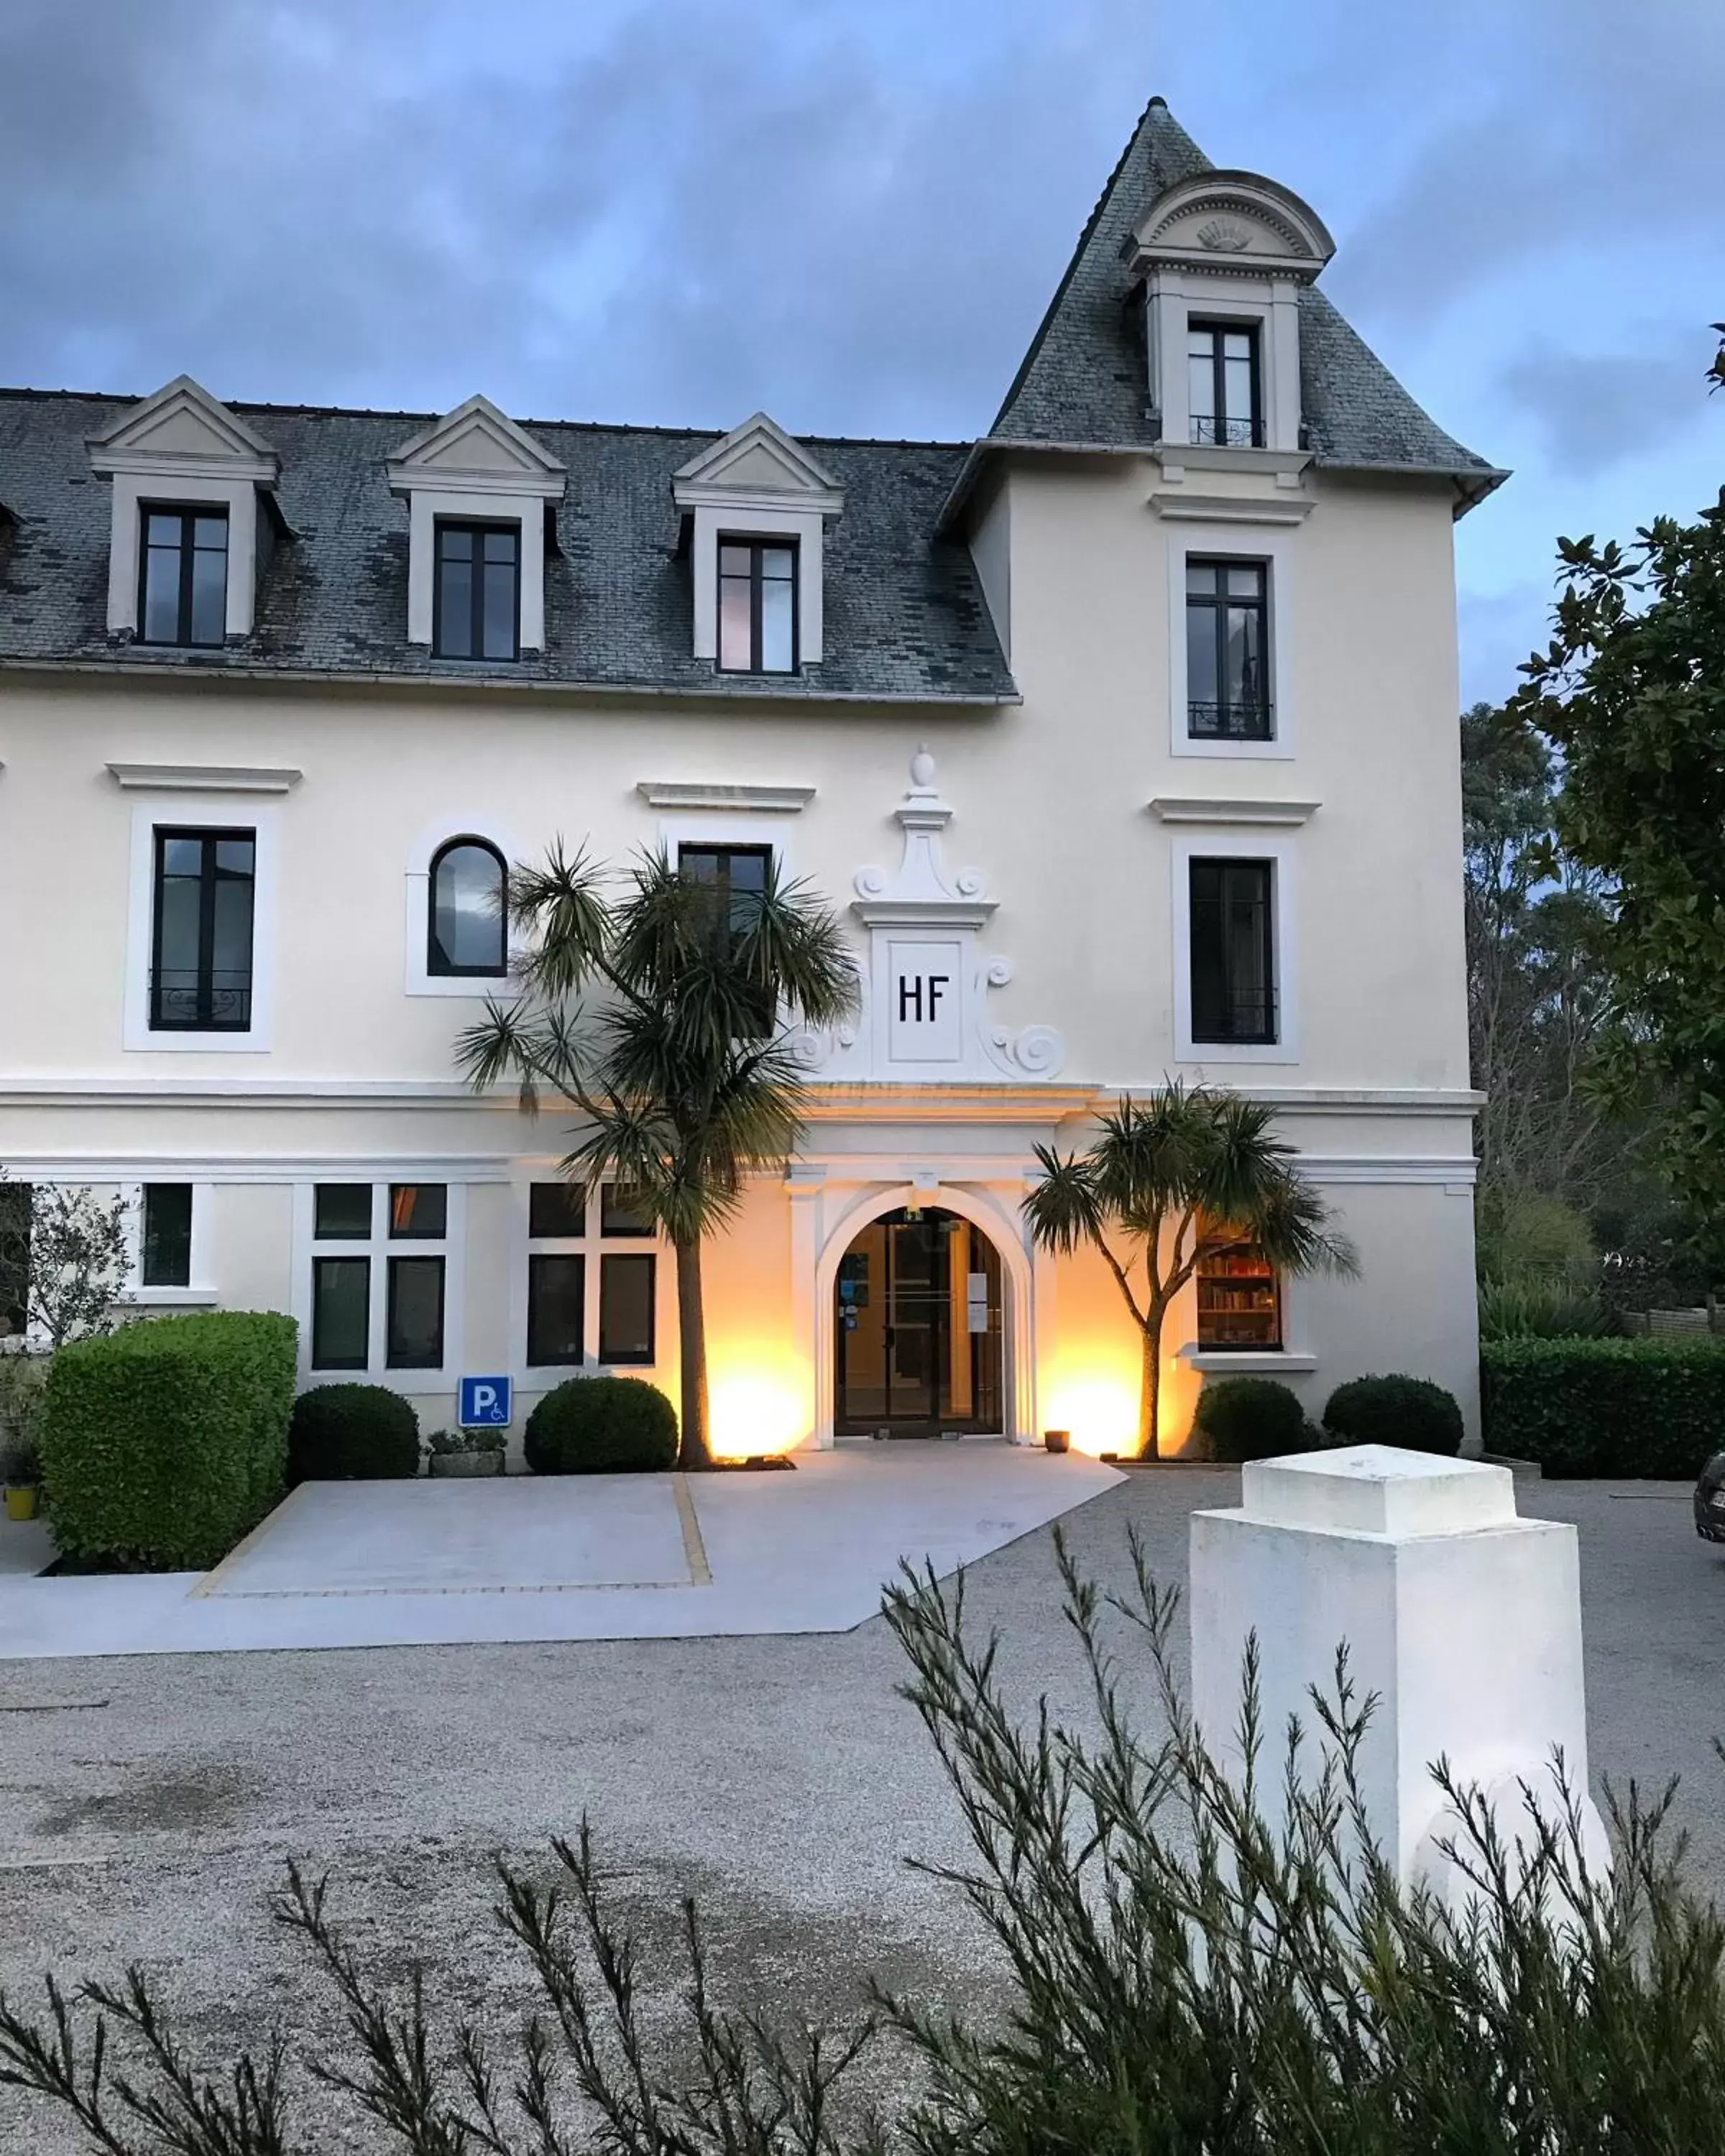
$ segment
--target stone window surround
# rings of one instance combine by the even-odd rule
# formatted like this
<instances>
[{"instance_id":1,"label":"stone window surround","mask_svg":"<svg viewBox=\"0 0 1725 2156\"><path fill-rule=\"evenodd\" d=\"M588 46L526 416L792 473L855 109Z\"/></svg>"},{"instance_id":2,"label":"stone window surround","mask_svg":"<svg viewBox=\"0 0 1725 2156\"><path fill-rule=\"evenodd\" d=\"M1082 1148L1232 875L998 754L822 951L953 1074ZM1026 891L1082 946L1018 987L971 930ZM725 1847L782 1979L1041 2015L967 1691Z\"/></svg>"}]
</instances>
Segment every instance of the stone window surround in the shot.
<instances>
[{"instance_id":1,"label":"stone window surround","mask_svg":"<svg viewBox=\"0 0 1725 2156\"><path fill-rule=\"evenodd\" d=\"M1295 842L1291 837L1266 837L1261 825L1219 826L1201 834L1174 835L1170 845L1173 981L1174 1058L1178 1063L1197 1065L1292 1065L1300 1062ZM1194 1042L1191 1033L1190 865L1194 857L1263 860L1271 864L1271 905L1278 1038L1274 1044Z\"/></svg>"},{"instance_id":2,"label":"stone window surround","mask_svg":"<svg viewBox=\"0 0 1725 2156\"><path fill-rule=\"evenodd\" d=\"M222 508L228 520L225 630L228 638L245 637L253 628L259 557L259 489L275 480L275 467L263 460L224 467L221 475L189 466L178 460L141 453L134 458L113 459L111 526L106 624L110 634L138 634L143 516L150 506Z\"/></svg>"},{"instance_id":3,"label":"stone window surround","mask_svg":"<svg viewBox=\"0 0 1725 2156\"><path fill-rule=\"evenodd\" d=\"M1162 439L1169 457L1191 444L1187 350L1189 321L1235 324L1257 329L1264 449L1272 452L1297 452L1301 426L1298 301L1301 282L1291 275L1257 275L1158 267L1146 277L1146 302L1148 316L1152 403L1161 420ZM1244 468L1263 451L1240 450Z\"/></svg>"},{"instance_id":4,"label":"stone window surround","mask_svg":"<svg viewBox=\"0 0 1725 2156\"><path fill-rule=\"evenodd\" d=\"M126 1053L269 1053L272 1045L273 993L275 959L278 838L277 808L251 798L236 804L223 803L212 788L196 794L166 794L134 806L131 822L121 1044ZM160 828L251 829L254 834L251 1024L246 1030L152 1030L149 1024L149 978L153 943L155 832Z\"/></svg>"},{"instance_id":5,"label":"stone window surround","mask_svg":"<svg viewBox=\"0 0 1725 2156\"><path fill-rule=\"evenodd\" d=\"M364 1163L358 1173L324 1174L293 1183L291 1312L299 1326L299 1373L301 1388L341 1383L376 1383L407 1395L451 1393L463 1368L466 1186L440 1172L377 1175L373 1163ZM371 1260L367 1364L363 1370L314 1370L311 1367L313 1255L364 1257ZM391 1255L444 1257L444 1363L438 1368L391 1368L387 1366L388 1260ZM372 1235L367 1238L317 1242L315 1234L315 1190L317 1182L351 1182L368 1186L372 1193ZM395 1238L388 1235L388 1191L392 1183L440 1183L445 1187L447 1210L444 1238Z\"/></svg>"},{"instance_id":6,"label":"stone window surround","mask_svg":"<svg viewBox=\"0 0 1725 2156\"><path fill-rule=\"evenodd\" d=\"M406 866L403 924L404 994L409 997L455 998L480 1001L508 990L508 976L444 976L431 974L429 966L429 919L431 860L445 844L468 836L484 840L495 848L509 869L524 858L524 850L510 829L493 818L449 815L421 829L410 851ZM511 961L521 947L518 930L510 923L506 947Z\"/></svg>"},{"instance_id":7,"label":"stone window surround","mask_svg":"<svg viewBox=\"0 0 1725 2156\"><path fill-rule=\"evenodd\" d=\"M1268 526L1252 528L1235 521L1208 524L1183 521L1166 526L1169 612L1168 675L1170 751L1176 757L1255 760L1290 760L1296 753L1294 536L1291 531ZM1270 646L1273 737L1268 741L1218 741L1193 738L1189 732L1187 662L1187 561L1189 557L1267 563L1267 632Z\"/></svg>"},{"instance_id":8,"label":"stone window surround","mask_svg":"<svg viewBox=\"0 0 1725 2156\"><path fill-rule=\"evenodd\" d=\"M214 1184L179 1174L151 1175L121 1187L126 1204L129 1266L126 1295L128 1307L163 1310L214 1308L219 1306L219 1291L206 1283L213 1276L210 1257L210 1226ZM188 1285L176 1286L145 1285L141 1280L145 1183L189 1183L191 1190L191 1242Z\"/></svg>"},{"instance_id":9,"label":"stone window surround","mask_svg":"<svg viewBox=\"0 0 1725 2156\"><path fill-rule=\"evenodd\" d=\"M519 530L519 651L541 651L545 645L546 503L561 497L562 476L541 480L491 474L470 482L448 472L428 473L424 484L415 478L399 485L409 496L408 642L431 649L434 639L436 561L435 530L439 520L511 525ZM467 665L507 665L510 660L446 660L439 663L455 669Z\"/></svg>"}]
</instances>

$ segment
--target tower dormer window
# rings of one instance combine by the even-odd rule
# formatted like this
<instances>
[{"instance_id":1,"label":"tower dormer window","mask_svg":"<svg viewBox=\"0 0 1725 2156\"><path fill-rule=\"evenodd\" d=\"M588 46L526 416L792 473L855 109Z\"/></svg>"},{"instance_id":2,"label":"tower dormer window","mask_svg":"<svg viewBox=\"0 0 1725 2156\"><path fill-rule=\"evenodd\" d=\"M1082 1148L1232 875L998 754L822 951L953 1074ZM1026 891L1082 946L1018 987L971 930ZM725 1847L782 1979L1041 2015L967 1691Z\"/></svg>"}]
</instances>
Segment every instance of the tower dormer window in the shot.
<instances>
[{"instance_id":1,"label":"tower dormer window","mask_svg":"<svg viewBox=\"0 0 1725 2156\"><path fill-rule=\"evenodd\" d=\"M1261 447L1265 442L1258 333L1255 325L1192 321L1188 330L1189 439L1192 444L1232 447Z\"/></svg>"},{"instance_id":2,"label":"tower dormer window","mask_svg":"<svg viewBox=\"0 0 1725 2156\"><path fill-rule=\"evenodd\" d=\"M798 549L795 539L754 540L726 536L719 539L719 629L717 664L721 670L790 674L798 667Z\"/></svg>"},{"instance_id":3,"label":"tower dormer window","mask_svg":"<svg viewBox=\"0 0 1725 2156\"><path fill-rule=\"evenodd\" d=\"M146 506L142 510L143 540L138 634L141 641L168 645L221 646L226 633L229 522L224 507L169 508Z\"/></svg>"}]
</instances>

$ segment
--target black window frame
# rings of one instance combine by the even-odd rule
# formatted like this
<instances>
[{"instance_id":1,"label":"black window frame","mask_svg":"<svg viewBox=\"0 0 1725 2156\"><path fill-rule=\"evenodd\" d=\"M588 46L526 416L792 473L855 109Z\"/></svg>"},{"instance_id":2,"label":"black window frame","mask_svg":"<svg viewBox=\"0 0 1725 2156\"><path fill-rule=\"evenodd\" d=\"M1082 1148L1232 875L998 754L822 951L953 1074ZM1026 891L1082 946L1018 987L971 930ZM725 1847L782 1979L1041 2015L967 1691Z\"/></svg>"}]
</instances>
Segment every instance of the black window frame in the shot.
<instances>
[{"instance_id":1,"label":"black window frame","mask_svg":"<svg viewBox=\"0 0 1725 2156\"><path fill-rule=\"evenodd\" d=\"M587 1254L584 1250L557 1250L528 1252L526 1366L531 1368L583 1368L586 1359ZM536 1286L550 1265L561 1268L573 1267L578 1291L575 1298L578 1342L575 1353L552 1354L544 1352Z\"/></svg>"},{"instance_id":2,"label":"black window frame","mask_svg":"<svg viewBox=\"0 0 1725 2156\"><path fill-rule=\"evenodd\" d=\"M601 1250L599 1259L597 1361L602 1368L649 1367L656 1362L657 1312L657 1252ZM631 1265L645 1266L647 1282L647 1338L645 1350L629 1353L608 1352L607 1326L607 1283L619 1268Z\"/></svg>"},{"instance_id":3,"label":"black window frame","mask_svg":"<svg viewBox=\"0 0 1725 2156\"><path fill-rule=\"evenodd\" d=\"M475 833L455 834L441 843L431 857L427 885L427 973L435 978L502 979L508 975L508 865L501 851L493 842ZM496 965L472 966L459 964L442 949L438 932L438 877L444 863L452 853L470 847L488 854L497 870L499 957Z\"/></svg>"},{"instance_id":4,"label":"black window frame","mask_svg":"<svg viewBox=\"0 0 1725 2156\"><path fill-rule=\"evenodd\" d=\"M258 875L258 833L256 828L161 824L153 827L148 1029L152 1032L250 1032L252 1028L255 977ZM166 850L170 842L197 841L206 849L199 875L199 919L195 1014L190 1019L164 1017L162 955ZM214 954L215 890L224 875L238 881L238 872L219 869L216 850L222 843L246 842L253 850L249 877L253 898L244 987L230 991L244 1005L241 1016L226 1019L215 1015Z\"/></svg>"},{"instance_id":5,"label":"black window frame","mask_svg":"<svg viewBox=\"0 0 1725 2156\"><path fill-rule=\"evenodd\" d=\"M217 649L225 646L228 584L231 572L232 521L227 503L196 504L180 501L150 501L139 504L137 609L135 642L162 649ZM176 634L171 638L157 638L148 635L148 588L151 562L150 519L153 516L177 516L181 522ZM223 526L222 634L215 638L195 638L191 633L193 624L193 573L196 552L195 523L200 520L220 521Z\"/></svg>"},{"instance_id":6,"label":"black window frame","mask_svg":"<svg viewBox=\"0 0 1725 2156\"><path fill-rule=\"evenodd\" d=\"M443 1370L447 1361L448 1259L446 1252L398 1251L392 1248L386 1257L383 1361L385 1370ZM437 1319L434 1353L418 1354L398 1353L396 1346L397 1284L408 1269L434 1269L437 1283Z\"/></svg>"},{"instance_id":7,"label":"black window frame","mask_svg":"<svg viewBox=\"0 0 1725 2156\"><path fill-rule=\"evenodd\" d=\"M590 1186L585 1179L556 1178L530 1183L528 1199L529 1240L578 1240L585 1237ZM545 1224L560 1214L564 1223L572 1215L579 1224Z\"/></svg>"},{"instance_id":8,"label":"black window frame","mask_svg":"<svg viewBox=\"0 0 1725 2156\"><path fill-rule=\"evenodd\" d=\"M460 665L507 665L518 663L521 656L521 623L524 547L522 524L513 520L437 516L433 522L433 619L431 653L435 659ZM483 572L484 565L482 542L486 534L501 533L511 536L515 547L511 649L507 654L487 654L484 649L484 575L479 572L470 576L470 651L455 654L444 650L444 536L457 530L468 535L474 547L470 568Z\"/></svg>"},{"instance_id":9,"label":"black window frame","mask_svg":"<svg viewBox=\"0 0 1725 2156\"><path fill-rule=\"evenodd\" d=\"M757 674L778 678L796 675L801 669L801 635L802 547L798 535L762 535L729 532L718 534L716 567L715 670L734 675ZM764 583L763 559L766 551L789 552L791 557L791 657L788 667L768 667L762 663L762 593ZM750 552L750 661L745 665L727 665L724 661L723 598L726 576L723 567L724 548L742 547Z\"/></svg>"},{"instance_id":10,"label":"black window frame","mask_svg":"<svg viewBox=\"0 0 1725 2156\"><path fill-rule=\"evenodd\" d=\"M1262 372L1262 326L1259 321L1199 316L1188 318L1187 377L1190 374L1190 340L1194 336L1207 335L1210 337L1214 413L1209 423L1213 431L1208 437L1200 435L1199 415L1189 413L1190 445L1199 446L1262 448L1265 443ZM1225 336L1242 334L1248 339L1250 395L1250 415L1232 413L1227 401ZM1244 443L1231 440L1229 430L1243 418L1249 422L1250 439Z\"/></svg>"},{"instance_id":11,"label":"black window frame","mask_svg":"<svg viewBox=\"0 0 1725 2156\"><path fill-rule=\"evenodd\" d=\"M0 1183L0 1338L23 1337L28 1332L33 1215L33 1186L8 1180Z\"/></svg>"},{"instance_id":12,"label":"black window frame","mask_svg":"<svg viewBox=\"0 0 1725 2156\"><path fill-rule=\"evenodd\" d=\"M196 1207L194 1186L188 1183L146 1183L142 1186L140 1211L138 1260L141 1287L186 1288L191 1286L191 1260ZM183 1242L180 1221L166 1222L160 1217L167 1204L169 1193L176 1212L183 1206Z\"/></svg>"},{"instance_id":13,"label":"black window frame","mask_svg":"<svg viewBox=\"0 0 1725 2156\"><path fill-rule=\"evenodd\" d=\"M368 1253L335 1250L314 1252L311 1260L311 1283L310 1368L315 1372L367 1372L370 1369L371 1336L372 1260ZM323 1310L319 1281L326 1270L333 1267L357 1268L363 1288L362 1307L361 1349L357 1358L332 1358L323 1348L321 1323Z\"/></svg>"},{"instance_id":14,"label":"black window frame","mask_svg":"<svg viewBox=\"0 0 1725 2156\"><path fill-rule=\"evenodd\" d=\"M1275 739L1271 638L1272 563L1264 557L1194 552L1184 557L1188 586L1185 595L1189 651L1189 623L1192 612L1209 610L1215 656L1214 670L1218 688L1226 688L1227 671L1228 616L1232 610L1255 613L1261 690L1256 700L1232 705L1225 698L1214 703L1194 698L1188 682L1188 739L1266 742ZM1260 582L1256 598L1242 598L1226 588L1228 573L1239 569L1255 570ZM1219 589L1212 593L1194 594L1189 587L1191 570L1204 567L1223 572Z\"/></svg>"},{"instance_id":15,"label":"black window frame","mask_svg":"<svg viewBox=\"0 0 1725 2156\"><path fill-rule=\"evenodd\" d=\"M715 925L723 924L728 933L737 937L747 932L732 919L732 896L737 889L731 875L731 864L742 858L759 860L764 865L763 888L773 878L775 868L775 848L764 842L738 843L691 839L680 842L677 852L677 870L680 876L688 874L691 856L712 857L717 870L711 880L691 875L690 880L716 893ZM777 1020L777 1010L762 1007L754 1014L747 1038L764 1039L773 1032ZM762 895L747 891L746 896Z\"/></svg>"},{"instance_id":16,"label":"black window frame","mask_svg":"<svg viewBox=\"0 0 1725 2156\"><path fill-rule=\"evenodd\" d=\"M1192 855L1188 863L1188 956L1190 1035L1193 1045L1274 1047L1281 1040L1277 954L1277 864L1272 856ZM1233 901L1226 887L1230 878L1248 871L1261 880L1261 988L1235 988L1230 978L1227 915ZM1219 871L1217 898L1201 901L1198 886L1201 872ZM1216 983L1200 984L1200 969L1209 944L1218 961ZM1217 918L1214 934L1199 922L1201 906L1215 908ZM1260 1017L1256 1027L1239 1023L1255 1008ZM1243 1014L1239 1007L1247 997L1255 1000Z\"/></svg>"}]
</instances>

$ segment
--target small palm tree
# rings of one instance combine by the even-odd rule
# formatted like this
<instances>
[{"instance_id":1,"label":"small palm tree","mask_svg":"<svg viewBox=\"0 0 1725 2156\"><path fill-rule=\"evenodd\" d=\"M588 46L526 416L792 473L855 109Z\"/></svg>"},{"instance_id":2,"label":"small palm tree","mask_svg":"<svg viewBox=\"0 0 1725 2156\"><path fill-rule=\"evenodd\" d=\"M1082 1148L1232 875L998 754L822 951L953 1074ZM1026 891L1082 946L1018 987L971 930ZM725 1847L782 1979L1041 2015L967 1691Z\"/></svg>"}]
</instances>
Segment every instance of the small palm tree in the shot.
<instances>
[{"instance_id":1,"label":"small palm tree","mask_svg":"<svg viewBox=\"0 0 1725 2156\"><path fill-rule=\"evenodd\" d=\"M770 862L760 892L729 891L681 876L663 854L643 855L628 871L620 896L607 896L608 873L578 850L571 859L558 841L542 867L519 867L510 877L510 912L529 939L512 1004L488 1003L485 1019L462 1031L455 1047L458 1065L477 1089L513 1075L529 1111L543 1094L572 1102L585 1117L586 1132L560 1165L571 1178L614 1179L671 1241L676 1261L681 1386L680 1466L711 1466L701 1265L702 1242L735 1215L751 1172L783 1168L799 1138L804 1079L792 1048L797 1029L829 1027L855 1012L859 976L835 911L803 885L782 883Z\"/></svg>"},{"instance_id":2,"label":"small palm tree","mask_svg":"<svg viewBox=\"0 0 1725 2156\"><path fill-rule=\"evenodd\" d=\"M1163 1328L1168 1309L1206 1255L1243 1238L1258 1244L1271 1263L1285 1274L1358 1273L1358 1260L1348 1240L1332 1228L1329 1209L1296 1165L1294 1150L1271 1133L1271 1111L1238 1095L1173 1082L1143 1102L1125 1098L1105 1116L1086 1151L1063 1158L1045 1146L1034 1147L1043 1175L1023 1202L1025 1217L1038 1246L1064 1255L1087 1244L1107 1263L1142 1337L1142 1383L1137 1450L1140 1456L1159 1457L1159 1376ZM1142 1298L1132 1276L1142 1267Z\"/></svg>"}]
</instances>

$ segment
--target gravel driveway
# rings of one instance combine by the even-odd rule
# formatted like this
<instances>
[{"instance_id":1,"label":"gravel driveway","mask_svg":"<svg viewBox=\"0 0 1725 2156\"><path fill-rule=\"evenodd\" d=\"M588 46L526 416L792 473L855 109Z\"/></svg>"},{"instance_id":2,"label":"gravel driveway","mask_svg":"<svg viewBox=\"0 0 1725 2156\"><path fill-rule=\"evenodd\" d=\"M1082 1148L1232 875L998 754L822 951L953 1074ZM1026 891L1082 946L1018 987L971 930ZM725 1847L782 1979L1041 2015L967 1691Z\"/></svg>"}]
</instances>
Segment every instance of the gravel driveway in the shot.
<instances>
[{"instance_id":1,"label":"gravel driveway","mask_svg":"<svg viewBox=\"0 0 1725 2156\"><path fill-rule=\"evenodd\" d=\"M11 1993L49 1969L80 1975L142 1960L186 2029L218 2058L278 2023L314 2042L337 2025L326 1993L264 1910L290 1853L333 1874L332 1895L357 1946L387 1968L419 1957L439 1995L502 2027L528 1996L513 1953L487 1923L495 1851L542 1861L546 1839L591 1815L625 1906L657 1932L685 1890L702 1902L724 1981L817 2014L845 2010L865 1971L959 2004L986 2000L995 1980L973 1926L947 1892L906 1867L905 1857L962 1858L954 1810L912 1712L895 1696L900 1655L879 1620L845 1635L373 1650L0 1664L0 1980ZM1666 1484L1555 1484L1522 1496L1521 1509L1579 1526L1594 1768L1620 1781L1683 1774L1697 1872L1725 1882L1725 1809L1709 1740L1725 1727L1725 1555L1694 1537L1685 1489ZM993 1554L970 1574L973 1615L1005 1636L1004 1676L1027 1702L1042 1691L1074 1717L1083 1713L1082 1673L1059 1614L1049 1534L1040 1532ZM1234 1498L1236 1477L1194 1471L1137 1476L1068 1517L1068 1535L1095 1574L1123 1581L1128 1522L1145 1534L1160 1577L1183 1577L1186 1512ZM53 2155L82 2145L0 2090L0 2146ZM320 2106L320 2151L376 2145L341 2128Z\"/></svg>"}]
</instances>

